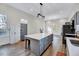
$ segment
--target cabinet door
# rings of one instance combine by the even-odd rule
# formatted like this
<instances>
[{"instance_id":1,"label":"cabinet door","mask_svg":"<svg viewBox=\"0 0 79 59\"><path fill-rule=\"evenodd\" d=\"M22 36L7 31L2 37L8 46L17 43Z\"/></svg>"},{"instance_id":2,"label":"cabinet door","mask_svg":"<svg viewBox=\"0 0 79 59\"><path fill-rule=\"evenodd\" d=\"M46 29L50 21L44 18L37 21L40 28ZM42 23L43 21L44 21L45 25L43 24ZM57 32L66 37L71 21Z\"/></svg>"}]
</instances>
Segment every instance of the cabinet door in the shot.
<instances>
[{"instance_id":1,"label":"cabinet door","mask_svg":"<svg viewBox=\"0 0 79 59\"><path fill-rule=\"evenodd\" d=\"M9 38L2 38L4 39L0 39L0 45L4 45L9 43Z\"/></svg>"},{"instance_id":2,"label":"cabinet door","mask_svg":"<svg viewBox=\"0 0 79 59\"><path fill-rule=\"evenodd\" d=\"M49 43L53 42L52 41L52 35L50 35L49 38Z\"/></svg>"},{"instance_id":3,"label":"cabinet door","mask_svg":"<svg viewBox=\"0 0 79 59\"><path fill-rule=\"evenodd\" d=\"M44 46L44 51L46 49L48 45L48 40L47 42L48 38L49 37L46 37L44 43L45 43Z\"/></svg>"},{"instance_id":4,"label":"cabinet door","mask_svg":"<svg viewBox=\"0 0 79 59\"><path fill-rule=\"evenodd\" d=\"M51 41L53 41L53 35L51 35Z\"/></svg>"},{"instance_id":5,"label":"cabinet door","mask_svg":"<svg viewBox=\"0 0 79 59\"><path fill-rule=\"evenodd\" d=\"M44 39L41 39L40 42L40 55L44 50Z\"/></svg>"},{"instance_id":6,"label":"cabinet door","mask_svg":"<svg viewBox=\"0 0 79 59\"><path fill-rule=\"evenodd\" d=\"M48 36L48 46L50 42L50 36Z\"/></svg>"},{"instance_id":7,"label":"cabinet door","mask_svg":"<svg viewBox=\"0 0 79 59\"><path fill-rule=\"evenodd\" d=\"M76 25L79 25L79 12L77 12L76 15L77 19L76 20Z\"/></svg>"},{"instance_id":8,"label":"cabinet door","mask_svg":"<svg viewBox=\"0 0 79 59\"><path fill-rule=\"evenodd\" d=\"M4 34L1 38L0 36L0 45L4 45L9 43L9 35L7 33L5 36Z\"/></svg>"}]
</instances>

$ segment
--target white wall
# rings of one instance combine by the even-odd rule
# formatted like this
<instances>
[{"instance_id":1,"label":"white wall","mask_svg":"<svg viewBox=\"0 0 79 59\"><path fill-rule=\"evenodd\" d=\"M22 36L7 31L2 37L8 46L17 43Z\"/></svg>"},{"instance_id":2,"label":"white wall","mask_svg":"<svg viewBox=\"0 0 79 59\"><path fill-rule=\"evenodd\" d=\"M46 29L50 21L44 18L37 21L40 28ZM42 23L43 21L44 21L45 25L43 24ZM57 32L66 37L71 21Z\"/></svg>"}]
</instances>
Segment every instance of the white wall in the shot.
<instances>
[{"instance_id":1,"label":"white wall","mask_svg":"<svg viewBox=\"0 0 79 59\"><path fill-rule=\"evenodd\" d=\"M53 34L60 35L62 32L62 25L64 25L67 20L65 19L60 19L58 20L51 20L46 22L47 27L50 27L53 33Z\"/></svg>"},{"instance_id":2,"label":"white wall","mask_svg":"<svg viewBox=\"0 0 79 59\"><path fill-rule=\"evenodd\" d=\"M31 15L22 11L16 9L12 7L5 4L0 4L0 13L3 14L7 15L8 19L8 23L10 24L10 42L13 43L18 42L20 39L20 20L23 19L28 20L28 26L27 30L28 34L35 33L35 32L39 32L39 28L42 26L43 26L44 23L41 19L40 21L36 18L35 18Z\"/></svg>"}]
</instances>

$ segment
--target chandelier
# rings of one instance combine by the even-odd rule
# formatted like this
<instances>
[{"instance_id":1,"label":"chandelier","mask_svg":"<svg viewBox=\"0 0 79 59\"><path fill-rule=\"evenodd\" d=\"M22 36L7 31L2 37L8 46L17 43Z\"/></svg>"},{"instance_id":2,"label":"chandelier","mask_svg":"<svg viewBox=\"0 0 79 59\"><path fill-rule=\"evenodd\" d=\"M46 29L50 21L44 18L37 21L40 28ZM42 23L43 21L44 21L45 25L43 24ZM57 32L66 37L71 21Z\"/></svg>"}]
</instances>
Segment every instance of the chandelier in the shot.
<instances>
[{"instance_id":1,"label":"chandelier","mask_svg":"<svg viewBox=\"0 0 79 59\"><path fill-rule=\"evenodd\" d=\"M44 18L46 17L42 14L43 12L42 13L43 10L42 9L43 5L44 4L40 3L40 11L37 15L38 18Z\"/></svg>"}]
</instances>

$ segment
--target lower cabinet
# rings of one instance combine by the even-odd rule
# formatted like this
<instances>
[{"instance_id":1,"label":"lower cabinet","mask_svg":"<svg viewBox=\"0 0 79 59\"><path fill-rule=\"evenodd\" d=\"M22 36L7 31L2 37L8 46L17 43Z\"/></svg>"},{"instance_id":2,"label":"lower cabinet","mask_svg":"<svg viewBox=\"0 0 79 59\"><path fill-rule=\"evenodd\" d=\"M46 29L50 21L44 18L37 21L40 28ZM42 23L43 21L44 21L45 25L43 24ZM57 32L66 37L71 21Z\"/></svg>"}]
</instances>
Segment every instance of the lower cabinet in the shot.
<instances>
[{"instance_id":1,"label":"lower cabinet","mask_svg":"<svg viewBox=\"0 0 79 59\"><path fill-rule=\"evenodd\" d=\"M0 38L0 46L3 45L10 43L9 42L9 38L7 37L4 37Z\"/></svg>"},{"instance_id":2,"label":"lower cabinet","mask_svg":"<svg viewBox=\"0 0 79 59\"><path fill-rule=\"evenodd\" d=\"M52 43L53 39L53 35L49 35L51 36L48 36L40 40L40 54L41 54L45 51L43 50L47 50L46 49L49 45L50 44Z\"/></svg>"},{"instance_id":3,"label":"lower cabinet","mask_svg":"<svg viewBox=\"0 0 79 59\"><path fill-rule=\"evenodd\" d=\"M44 44L44 39L43 39L41 40L40 41L40 54L44 51L45 43Z\"/></svg>"},{"instance_id":4,"label":"lower cabinet","mask_svg":"<svg viewBox=\"0 0 79 59\"><path fill-rule=\"evenodd\" d=\"M31 39L30 38L31 50L32 52L39 56L40 55L44 52L49 45L50 44L52 43L53 39L53 34L50 35L44 38L39 40ZM52 37L51 38L51 36L52 36Z\"/></svg>"}]
</instances>

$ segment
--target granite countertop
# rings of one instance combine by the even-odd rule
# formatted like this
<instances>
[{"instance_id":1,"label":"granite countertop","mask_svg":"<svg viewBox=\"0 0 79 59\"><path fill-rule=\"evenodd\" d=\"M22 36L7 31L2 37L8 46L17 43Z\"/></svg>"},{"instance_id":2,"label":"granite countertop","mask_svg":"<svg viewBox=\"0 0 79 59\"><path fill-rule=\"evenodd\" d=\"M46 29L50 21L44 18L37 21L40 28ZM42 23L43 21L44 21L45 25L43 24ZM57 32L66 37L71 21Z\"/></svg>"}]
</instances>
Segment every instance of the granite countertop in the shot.
<instances>
[{"instance_id":1,"label":"granite countertop","mask_svg":"<svg viewBox=\"0 0 79 59\"><path fill-rule=\"evenodd\" d=\"M23 37L27 38L31 38L34 39L39 40L52 34L53 33L35 33L33 34L26 35Z\"/></svg>"}]
</instances>

